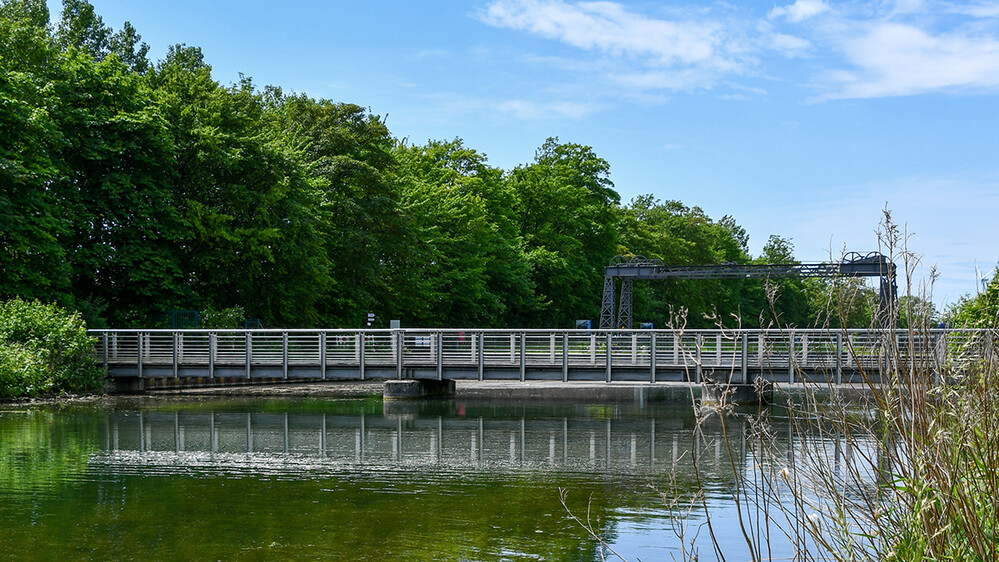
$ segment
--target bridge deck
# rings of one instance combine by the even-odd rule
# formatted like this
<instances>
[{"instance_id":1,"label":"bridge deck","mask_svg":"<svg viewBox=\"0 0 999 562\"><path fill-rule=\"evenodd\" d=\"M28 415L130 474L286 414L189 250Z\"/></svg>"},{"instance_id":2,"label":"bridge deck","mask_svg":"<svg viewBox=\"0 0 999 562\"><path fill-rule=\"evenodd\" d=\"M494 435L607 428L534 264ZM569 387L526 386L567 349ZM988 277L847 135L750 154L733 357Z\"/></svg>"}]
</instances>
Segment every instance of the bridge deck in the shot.
<instances>
[{"instance_id":1,"label":"bridge deck","mask_svg":"<svg viewBox=\"0 0 999 562\"><path fill-rule=\"evenodd\" d=\"M95 330L90 333L99 340L95 352L111 377L337 380L392 379L415 378L447 380L678 381L699 382L705 378L746 383L760 376L779 382L794 382L803 378L837 383L858 381L877 373L887 361L922 364L939 373L945 366L978 358L994 349L995 334L983 330L936 330L914 336L903 331L892 333L862 330L694 330L679 332L660 330L398 330Z\"/></svg>"}]
</instances>

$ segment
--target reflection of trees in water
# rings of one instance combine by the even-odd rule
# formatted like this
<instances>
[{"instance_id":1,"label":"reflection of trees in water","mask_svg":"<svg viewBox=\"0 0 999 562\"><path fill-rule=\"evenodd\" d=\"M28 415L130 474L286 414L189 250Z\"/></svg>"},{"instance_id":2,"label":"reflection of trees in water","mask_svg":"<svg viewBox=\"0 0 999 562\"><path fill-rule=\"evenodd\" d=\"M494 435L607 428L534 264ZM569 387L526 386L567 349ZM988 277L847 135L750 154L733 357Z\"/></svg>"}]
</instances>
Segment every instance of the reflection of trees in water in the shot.
<instances>
[{"instance_id":1,"label":"reflection of trees in water","mask_svg":"<svg viewBox=\"0 0 999 562\"><path fill-rule=\"evenodd\" d=\"M57 486L72 481L79 475L86 471L89 455L100 447L97 437L101 420L95 416L69 414L34 408L20 411L0 411L0 481L5 492L18 492L31 493L40 489Z\"/></svg>"},{"instance_id":2,"label":"reflection of trees in water","mask_svg":"<svg viewBox=\"0 0 999 562\"><path fill-rule=\"evenodd\" d=\"M794 429L789 418L770 415L763 440L754 414L713 415L698 422L691 409L613 405L517 406L445 402L397 408L372 405L315 403L202 404L170 406L171 410L103 410L0 418L4 430L0 450L6 459L22 455L34 461L0 465L22 491L37 483L60 482L74 493L44 498L42 509L60 513L49 517L41 530L57 534L82 524L120 536L127 524L141 537L177 532L204 542L200 551L192 545L138 548L143 556L224 556L210 543L239 551L246 544L312 545L339 554L346 548L385 557L432 558L427 536L447 535L455 545L438 545L440 556L478 559L515 557L515 553L555 553L553 560L596 560L593 544L558 503L558 488L568 490L568 505L577 515L590 510L592 527L613 542L635 525L670 535L678 518L694 526L702 524L711 510L730 510L733 493L758 478L763 460L778 489L780 470L801 460L804 447L825 446L834 462L858 454L855 445L819 432L806 435ZM110 558L132 553L102 538L98 551ZM37 538L20 529L9 540L26 545ZM6 509L11 522L24 515L16 501ZM296 552L275 546L268 554L294 556ZM705 504L692 503L702 489L706 498ZM210 540L209 527L222 535Z\"/></svg>"}]
</instances>

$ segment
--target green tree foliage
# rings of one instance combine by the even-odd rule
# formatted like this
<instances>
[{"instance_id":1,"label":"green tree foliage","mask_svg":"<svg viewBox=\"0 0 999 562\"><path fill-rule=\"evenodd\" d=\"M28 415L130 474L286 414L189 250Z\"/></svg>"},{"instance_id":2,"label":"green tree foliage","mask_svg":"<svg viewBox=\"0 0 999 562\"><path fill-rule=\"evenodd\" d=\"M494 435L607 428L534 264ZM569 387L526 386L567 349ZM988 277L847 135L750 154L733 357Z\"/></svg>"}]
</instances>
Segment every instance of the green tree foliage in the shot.
<instances>
[{"instance_id":1,"label":"green tree foliage","mask_svg":"<svg viewBox=\"0 0 999 562\"><path fill-rule=\"evenodd\" d=\"M875 320L879 305L879 293L862 278L835 278L831 279L807 279L809 306L816 325L837 328L868 328L876 325Z\"/></svg>"},{"instance_id":2,"label":"green tree foliage","mask_svg":"<svg viewBox=\"0 0 999 562\"><path fill-rule=\"evenodd\" d=\"M519 325L526 322L534 308L532 284L513 212L514 197L500 170L487 165L484 155L465 147L460 139L448 142L431 141L425 146L397 145L396 154L399 164L395 180L399 185L416 240L415 247L402 269L414 284L415 294L424 295L420 301L407 303L411 308L405 311L404 318L415 325L439 326L444 325L471 326Z\"/></svg>"},{"instance_id":3,"label":"green tree foliage","mask_svg":"<svg viewBox=\"0 0 999 562\"><path fill-rule=\"evenodd\" d=\"M762 286L766 294L764 306L766 311L762 316L764 325L774 324L779 326L810 327L814 326L809 300L808 281L800 278L783 278L779 279L767 279ZM755 262L765 264L796 264L800 262L794 257L794 247L791 240L772 234L764 246L762 255Z\"/></svg>"},{"instance_id":4,"label":"green tree foliage","mask_svg":"<svg viewBox=\"0 0 999 562\"><path fill-rule=\"evenodd\" d=\"M285 96L279 89L270 89L267 94L271 110L269 118L275 131L298 149L312 179L317 225L329 271L329 291L318 300L319 315L325 325L361 326L369 311L383 317L391 315L385 301L401 302L418 296L392 282L394 266L409 254L414 239L407 220L402 211L398 192L385 175L394 165L392 150L394 142L382 118L369 114L360 106L312 99L302 95Z\"/></svg>"},{"instance_id":5,"label":"green tree foliage","mask_svg":"<svg viewBox=\"0 0 999 562\"><path fill-rule=\"evenodd\" d=\"M88 55L96 61L101 61L113 54L130 69L143 74L150 66L147 57L149 46L141 41L141 37L129 22L125 22L122 29L117 33L104 24L103 20L96 12L95 7L86 0L63 0L61 19L56 29L56 39L63 49L75 48Z\"/></svg>"},{"instance_id":6,"label":"green tree foliage","mask_svg":"<svg viewBox=\"0 0 999 562\"><path fill-rule=\"evenodd\" d=\"M533 163L515 168L508 176L516 198L514 215L519 225L532 280L541 304L539 311L533 315L530 325L571 327L578 318L598 319L604 269L617 250L617 215L615 211L619 198L609 178L610 164L595 154L591 147L570 143L560 143L557 138L549 138L537 151Z\"/></svg>"},{"instance_id":7,"label":"green tree foliage","mask_svg":"<svg viewBox=\"0 0 999 562\"><path fill-rule=\"evenodd\" d=\"M3 132L0 136L0 298L19 296L71 303L70 270L66 263L66 249L60 242L59 237L69 231L69 220L63 211L60 195L51 188L61 175L57 151L66 141L52 112L60 106L60 100L52 85L59 81L59 56L45 30L24 19L6 19L10 15L27 11L28 2L4 5L0 19L0 128Z\"/></svg>"},{"instance_id":8,"label":"green tree foliage","mask_svg":"<svg viewBox=\"0 0 999 562\"><path fill-rule=\"evenodd\" d=\"M71 313L61 307L16 298L0 304L0 398L40 396L57 393L93 391L100 387L103 374L97 366L93 354L95 341L87 335L86 326L79 314Z\"/></svg>"},{"instance_id":9,"label":"green tree foliage","mask_svg":"<svg viewBox=\"0 0 999 562\"><path fill-rule=\"evenodd\" d=\"M650 194L633 199L629 205L621 209L621 253L657 259L672 265L706 265L730 262L747 263L750 259L745 248L748 241L745 232L729 216L716 223L698 207L688 207L677 201L662 202ZM744 325L757 325L762 302L758 292L753 296L754 306L741 307L753 285L743 280L671 280L634 283L635 299L636 321L648 321L663 326L685 309L688 325L694 327L713 327L719 321L728 326L739 320L732 315L740 317Z\"/></svg>"},{"instance_id":10,"label":"green tree foliage","mask_svg":"<svg viewBox=\"0 0 999 562\"><path fill-rule=\"evenodd\" d=\"M152 94L143 79L112 57L96 63L87 55L71 50L64 58L64 79L57 83L61 103L55 112L62 133L73 141L59 149L60 177L53 185L61 195L65 216L71 219L69 231L61 238L72 273L73 293L77 300L106 303L116 325L124 322L126 313L143 323L164 308L173 308L191 297L184 284L179 245L186 228L178 212L174 186L174 153L166 122L153 103Z\"/></svg>"},{"instance_id":11,"label":"green tree foliage","mask_svg":"<svg viewBox=\"0 0 999 562\"><path fill-rule=\"evenodd\" d=\"M369 312L384 320L399 318L408 325L562 327L599 316L605 266L615 254L645 255L672 264L750 263L747 232L730 216L714 221L698 208L645 195L622 207L610 177L610 165L587 146L547 138L531 162L504 172L459 139L415 145L393 138L384 118L356 105L284 93L277 86L258 90L248 78L228 86L217 83L199 48L177 45L154 66L147 59L148 48L131 24L111 30L87 0L64 0L61 14L52 22L43 0L0 0L0 298L21 297L59 303L83 313L93 326L149 326L161 321L165 311L242 309L268 326L362 327ZM786 280L703 280L636 283L635 318L662 326L679 311L687 311L688 325L702 327L722 323L806 325L825 316L854 327L870 320L870 291L852 283ZM794 262L791 241L772 236L757 263ZM770 311L768 288L776 306Z\"/></svg>"},{"instance_id":12,"label":"green tree foliage","mask_svg":"<svg viewBox=\"0 0 999 562\"><path fill-rule=\"evenodd\" d=\"M43 0L8 0L0 3L0 19L5 19L13 23L37 28L37 30L43 30L49 25L50 15L46 2ZM4 51L7 52L17 52L15 51Z\"/></svg>"},{"instance_id":13,"label":"green tree foliage","mask_svg":"<svg viewBox=\"0 0 999 562\"><path fill-rule=\"evenodd\" d=\"M315 304L328 285L328 263L320 242L319 218L315 213L315 184L297 153L282 136L264 123L266 103L248 79L227 89L214 81L199 49L177 46L149 74L157 105L168 125L174 148L174 194L186 229L182 242L181 269L190 289L204 302L223 309L241 304L250 316L263 318L268 325L314 325L318 320Z\"/></svg>"},{"instance_id":14,"label":"green tree foliage","mask_svg":"<svg viewBox=\"0 0 999 562\"><path fill-rule=\"evenodd\" d=\"M982 328L994 328L999 325L999 267L994 272L991 280L982 292L973 297L965 295L948 311L949 323L955 327Z\"/></svg>"}]
</instances>

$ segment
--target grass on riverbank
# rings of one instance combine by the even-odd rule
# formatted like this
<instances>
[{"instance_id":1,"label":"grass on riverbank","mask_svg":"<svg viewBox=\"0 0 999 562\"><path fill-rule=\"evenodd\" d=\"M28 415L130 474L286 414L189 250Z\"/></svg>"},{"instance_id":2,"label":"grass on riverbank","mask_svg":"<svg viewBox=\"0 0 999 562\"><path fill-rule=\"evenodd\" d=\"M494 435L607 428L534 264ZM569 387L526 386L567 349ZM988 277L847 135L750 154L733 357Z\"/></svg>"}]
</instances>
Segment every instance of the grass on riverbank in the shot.
<instances>
[{"instance_id":1,"label":"grass on riverbank","mask_svg":"<svg viewBox=\"0 0 999 562\"><path fill-rule=\"evenodd\" d=\"M754 561L769 559L768 537L781 532L792 542L797 560L889 560L984 561L999 560L999 409L999 362L996 355L999 325L979 332L959 349L932 339L928 317L921 326L910 326L904 338L898 338L894 329L881 329L883 355L877 369L864 375L872 399L864 405L828 397L837 395L828 385L812 385L802 401L786 404L793 429L788 450L778 450L764 417L755 424L754 439L759 445L754 468L743 476L733 494L747 516L739 525ZM905 264L906 294L913 294L912 275L915 258L904 249L904 241L887 214L881 238L889 256ZM941 353L915 353L921 349L939 349Z\"/></svg>"},{"instance_id":2,"label":"grass on riverbank","mask_svg":"<svg viewBox=\"0 0 999 562\"><path fill-rule=\"evenodd\" d=\"M880 355L873 369L862 372L869 401L862 403L842 397L830 383L808 383L804 372L797 373L807 389L784 404L791 428L787 435L775 436L766 408L750 418L749 447L739 452L736 437L726 438L722 457L731 467L729 491L738 515L738 528L718 528L704 493L682 496L682 490L665 483L661 494L669 512L676 514L671 528L678 538L682 559L747 559L758 562L784 556L778 544L791 544L793 560L873 561L878 560L985 562L999 559L999 414L999 321L958 343L935 340L928 317L916 324L917 311L903 311L911 323L902 339L892 327L880 329ZM904 249L904 240L886 213L881 240L888 256L905 264L905 294L913 295L912 272L917 260ZM720 401L697 407L699 423L691 438L704 439L699 427L706 422L727 427L735 413L722 392ZM738 553L726 552L721 538L730 539L735 533L745 545ZM603 553L621 558L602 541ZM694 464L713 460L694 458ZM915 353L932 348L936 353Z\"/></svg>"}]
</instances>

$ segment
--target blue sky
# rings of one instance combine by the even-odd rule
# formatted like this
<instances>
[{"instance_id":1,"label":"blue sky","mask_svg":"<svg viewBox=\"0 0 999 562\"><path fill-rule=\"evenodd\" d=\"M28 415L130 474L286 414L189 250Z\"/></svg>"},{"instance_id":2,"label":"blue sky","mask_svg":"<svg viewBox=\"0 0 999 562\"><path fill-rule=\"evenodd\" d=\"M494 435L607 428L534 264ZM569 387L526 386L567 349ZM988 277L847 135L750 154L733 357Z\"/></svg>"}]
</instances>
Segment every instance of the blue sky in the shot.
<instances>
[{"instance_id":1,"label":"blue sky","mask_svg":"<svg viewBox=\"0 0 999 562\"><path fill-rule=\"evenodd\" d=\"M219 81L230 84L242 73L261 86L271 84L320 98L356 103L386 117L393 135L415 142L460 137L504 170L529 161L547 136L590 146L611 165L611 176L624 202L646 193L700 207L716 220L729 213L749 231L751 251L757 255L771 233L791 238L801 261L817 261L849 251L878 250L876 231L885 206L908 234L908 249L922 258L916 276L925 280L932 265L938 270L933 299L941 307L976 289L976 265L988 277L999 260L999 25L999 2L838 2L814 0L726 3L524 0L322 2L318 0L133 2L120 0L91 0L104 21L115 29L130 20L159 60L173 43L201 46ZM56 20L60 3L49 2Z\"/></svg>"}]
</instances>

